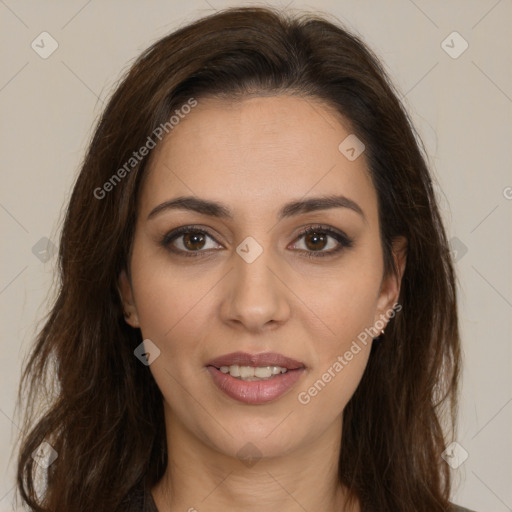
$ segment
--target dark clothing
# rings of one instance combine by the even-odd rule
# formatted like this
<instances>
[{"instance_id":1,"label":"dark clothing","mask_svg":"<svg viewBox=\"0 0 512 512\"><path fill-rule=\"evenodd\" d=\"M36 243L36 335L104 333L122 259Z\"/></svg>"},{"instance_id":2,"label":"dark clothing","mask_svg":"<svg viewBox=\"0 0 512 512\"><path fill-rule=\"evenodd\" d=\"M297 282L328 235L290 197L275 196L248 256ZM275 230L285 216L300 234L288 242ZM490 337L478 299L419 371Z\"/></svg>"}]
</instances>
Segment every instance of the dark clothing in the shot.
<instances>
[{"instance_id":1,"label":"dark clothing","mask_svg":"<svg viewBox=\"0 0 512 512\"><path fill-rule=\"evenodd\" d=\"M127 512L158 512L158 510L153 499L150 491L142 484L137 487L129 498L128 507L124 510ZM455 505L452 512L474 512L474 511Z\"/></svg>"},{"instance_id":2,"label":"dark clothing","mask_svg":"<svg viewBox=\"0 0 512 512\"><path fill-rule=\"evenodd\" d=\"M126 508L122 508L127 512L158 512L152 496L149 489L142 483L136 488L128 498Z\"/></svg>"}]
</instances>

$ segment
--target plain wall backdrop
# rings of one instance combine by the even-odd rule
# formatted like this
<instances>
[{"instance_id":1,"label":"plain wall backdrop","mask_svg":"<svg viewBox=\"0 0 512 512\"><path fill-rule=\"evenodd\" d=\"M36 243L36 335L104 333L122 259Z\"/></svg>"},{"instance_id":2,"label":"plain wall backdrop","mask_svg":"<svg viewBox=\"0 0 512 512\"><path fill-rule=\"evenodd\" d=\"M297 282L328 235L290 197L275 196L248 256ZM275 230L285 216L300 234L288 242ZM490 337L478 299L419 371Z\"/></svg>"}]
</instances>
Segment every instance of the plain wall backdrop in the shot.
<instances>
[{"instance_id":1,"label":"plain wall backdrop","mask_svg":"<svg viewBox=\"0 0 512 512\"><path fill-rule=\"evenodd\" d=\"M47 312L49 290L56 261L55 253L44 248L58 243L62 215L95 122L120 75L147 46L174 29L215 10L235 5L270 5L331 14L366 41L386 65L425 144L438 189L440 203L456 260L459 285L459 306L464 362L456 457L464 462L452 471L456 484L452 501L480 512L512 511L512 357L511 350L512 282L511 275L512 163L512 2L508 0L453 1L394 0L390 1L320 0L311 5L299 0L261 3L218 0L190 0L186 2L155 0L143 2L114 0L30 1L0 0L0 117L1 172L0 219L2 238L0 293L2 335L0 365L0 512L13 510L14 484L14 459L10 458L18 427L14 409L22 361L34 337L40 319Z\"/></svg>"}]
</instances>

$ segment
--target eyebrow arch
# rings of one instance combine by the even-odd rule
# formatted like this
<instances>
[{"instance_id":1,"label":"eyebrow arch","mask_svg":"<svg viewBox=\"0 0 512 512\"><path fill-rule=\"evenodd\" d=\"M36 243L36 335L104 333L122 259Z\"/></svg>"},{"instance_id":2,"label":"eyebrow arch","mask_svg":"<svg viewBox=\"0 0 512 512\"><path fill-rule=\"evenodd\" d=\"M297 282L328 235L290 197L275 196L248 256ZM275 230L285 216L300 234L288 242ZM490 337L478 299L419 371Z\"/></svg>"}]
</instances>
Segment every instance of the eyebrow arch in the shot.
<instances>
[{"instance_id":1,"label":"eyebrow arch","mask_svg":"<svg viewBox=\"0 0 512 512\"><path fill-rule=\"evenodd\" d=\"M362 209L356 202L342 195L330 195L289 202L284 205L278 213L278 219L280 220L306 213L335 208L347 208L352 210L359 214L366 222L366 218ZM228 207L219 202L202 199L192 196L181 196L174 199L162 203L154 208L148 215L148 221L162 212L177 209L187 210L222 219L233 220L233 216Z\"/></svg>"}]
</instances>

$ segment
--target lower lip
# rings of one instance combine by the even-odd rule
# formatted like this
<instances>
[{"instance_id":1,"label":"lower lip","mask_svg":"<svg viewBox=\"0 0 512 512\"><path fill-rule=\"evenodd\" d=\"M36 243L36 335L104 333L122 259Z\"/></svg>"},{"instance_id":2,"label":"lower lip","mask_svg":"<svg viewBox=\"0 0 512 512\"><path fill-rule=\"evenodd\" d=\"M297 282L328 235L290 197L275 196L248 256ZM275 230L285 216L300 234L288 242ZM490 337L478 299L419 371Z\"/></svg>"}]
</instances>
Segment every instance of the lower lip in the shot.
<instances>
[{"instance_id":1,"label":"lower lip","mask_svg":"<svg viewBox=\"0 0 512 512\"><path fill-rule=\"evenodd\" d=\"M208 366L207 368L215 383L225 394L234 399L247 404L263 404L274 400L286 393L300 378L304 372L305 368L290 370L283 374L277 375L268 380L252 381L244 381L231 376L222 372L218 369L212 366Z\"/></svg>"}]
</instances>

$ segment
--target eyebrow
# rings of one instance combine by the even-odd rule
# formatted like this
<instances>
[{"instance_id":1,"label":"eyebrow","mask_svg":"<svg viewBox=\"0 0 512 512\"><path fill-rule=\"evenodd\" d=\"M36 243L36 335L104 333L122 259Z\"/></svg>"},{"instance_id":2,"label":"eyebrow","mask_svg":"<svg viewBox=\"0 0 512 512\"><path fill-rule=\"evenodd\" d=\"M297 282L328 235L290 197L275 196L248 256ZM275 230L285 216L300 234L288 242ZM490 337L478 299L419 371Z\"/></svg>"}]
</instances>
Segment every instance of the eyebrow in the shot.
<instances>
[{"instance_id":1,"label":"eyebrow","mask_svg":"<svg viewBox=\"0 0 512 512\"><path fill-rule=\"evenodd\" d=\"M366 218L362 209L356 202L342 195L329 195L331 196L316 197L287 203L278 211L278 219L281 220L302 214L312 212L334 208L347 208L357 212L366 222ZM233 220L233 216L228 207L219 202L207 200L191 196L183 196L170 200L166 201L155 207L148 215L148 221L164 211L180 209L184 210L193 211L205 215L215 217L220 219Z\"/></svg>"}]
</instances>

